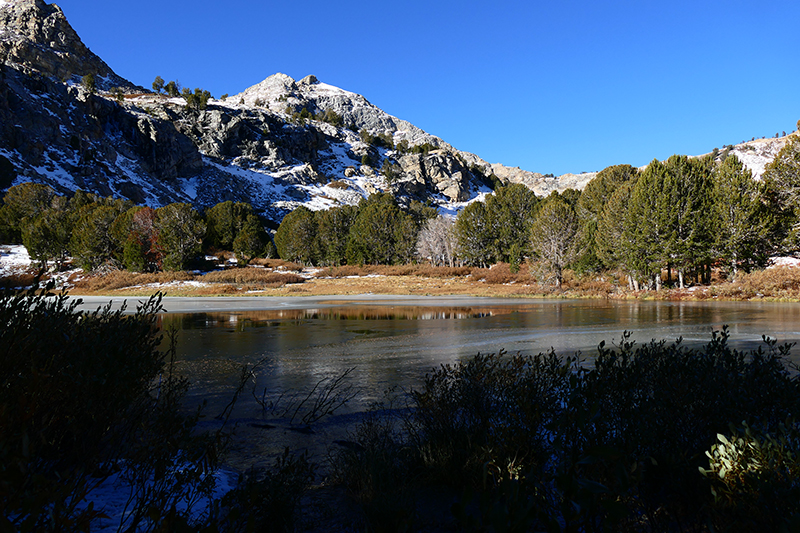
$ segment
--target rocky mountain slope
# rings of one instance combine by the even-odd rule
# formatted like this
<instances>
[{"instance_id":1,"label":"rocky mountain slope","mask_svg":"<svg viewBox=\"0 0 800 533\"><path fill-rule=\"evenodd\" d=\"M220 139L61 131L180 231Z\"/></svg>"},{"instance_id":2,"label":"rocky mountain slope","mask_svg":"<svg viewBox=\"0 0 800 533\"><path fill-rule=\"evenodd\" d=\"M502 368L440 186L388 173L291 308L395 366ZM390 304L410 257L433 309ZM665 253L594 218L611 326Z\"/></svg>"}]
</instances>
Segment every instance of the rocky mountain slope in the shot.
<instances>
[{"instance_id":1,"label":"rocky mountain slope","mask_svg":"<svg viewBox=\"0 0 800 533\"><path fill-rule=\"evenodd\" d=\"M202 208L225 200L245 200L276 223L298 204L321 210L341 203L352 204L374 191L390 191L402 201L429 200L451 213L469 201L482 198L496 182L524 184L541 195L568 188L582 188L595 174L548 176L487 162L376 108L365 97L328 85L311 76L298 81L277 73L237 95L210 101L205 109L190 109L183 98L151 93L119 76L83 44L58 7L39 0L0 0L0 174L0 190L24 181L47 183L63 194L79 188L105 196L113 195L156 206L175 201L189 201ZM746 164L762 168L775 149L741 149ZM96 77L98 92L90 93L80 82L87 73Z\"/></svg>"}]
</instances>

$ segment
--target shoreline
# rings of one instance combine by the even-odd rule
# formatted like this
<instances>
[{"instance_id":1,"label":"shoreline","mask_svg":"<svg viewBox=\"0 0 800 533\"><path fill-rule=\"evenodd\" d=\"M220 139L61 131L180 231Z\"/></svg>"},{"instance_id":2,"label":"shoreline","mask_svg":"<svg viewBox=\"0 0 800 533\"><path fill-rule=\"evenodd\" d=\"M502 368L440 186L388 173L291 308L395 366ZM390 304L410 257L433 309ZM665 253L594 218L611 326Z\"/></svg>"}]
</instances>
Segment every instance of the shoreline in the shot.
<instances>
[{"instance_id":1,"label":"shoreline","mask_svg":"<svg viewBox=\"0 0 800 533\"><path fill-rule=\"evenodd\" d=\"M660 303L689 304L729 303L756 304L785 304L798 303L798 300L784 300L764 298L756 299L683 299L630 297L626 298L614 298L523 296L428 295L412 295L364 293L341 295L244 295L238 296L224 295L212 296L202 295L164 296L162 300L163 313L192 313L242 311L267 311L321 309L362 306L383 307L427 307L434 308L457 307L478 307L532 305L557 302L596 302L602 306L604 301L609 304ZM76 309L82 311L93 311L110 303L112 310L118 310L125 303L127 312L133 312L139 304L148 300L151 295L106 294L76 295L68 294L69 301L82 300Z\"/></svg>"}]
</instances>

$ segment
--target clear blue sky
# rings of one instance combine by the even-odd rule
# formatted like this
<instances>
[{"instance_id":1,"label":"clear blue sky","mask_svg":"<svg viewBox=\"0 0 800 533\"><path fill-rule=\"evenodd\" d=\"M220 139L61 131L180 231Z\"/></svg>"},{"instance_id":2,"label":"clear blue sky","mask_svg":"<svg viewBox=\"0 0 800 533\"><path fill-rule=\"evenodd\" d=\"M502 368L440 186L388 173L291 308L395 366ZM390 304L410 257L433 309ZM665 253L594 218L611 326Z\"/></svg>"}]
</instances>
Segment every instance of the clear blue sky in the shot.
<instances>
[{"instance_id":1,"label":"clear blue sky","mask_svg":"<svg viewBox=\"0 0 800 533\"><path fill-rule=\"evenodd\" d=\"M123 77L149 88L155 76L210 90L214 96L237 93L278 71L299 79L311 73L327 83L364 95L374 105L487 160L542 173L593 171L624 162L638 166L675 153L697 155L723 145L794 130L800 115L800 3L795 0L749 1L642 1L568 0L495 2L412 0L390 2L324 1L155 1L62 0L57 2L85 43Z\"/></svg>"}]
</instances>

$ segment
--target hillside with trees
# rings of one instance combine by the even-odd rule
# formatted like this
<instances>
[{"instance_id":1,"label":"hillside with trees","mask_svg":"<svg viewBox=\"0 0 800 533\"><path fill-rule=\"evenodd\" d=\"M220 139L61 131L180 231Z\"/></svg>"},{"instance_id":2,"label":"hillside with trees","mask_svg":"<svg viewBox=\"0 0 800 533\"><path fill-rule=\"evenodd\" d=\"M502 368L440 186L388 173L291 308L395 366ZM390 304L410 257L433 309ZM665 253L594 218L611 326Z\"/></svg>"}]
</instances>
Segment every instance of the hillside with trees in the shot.
<instances>
[{"instance_id":1,"label":"hillside with trees","mask_svg":"<svg viewBox=\"0 0 800 533\"><path fill-rule=\"evenodd\" d=\"M432 204L415 201L402 205L389 193L376 193L354 205L343 205L317 211L301 206L290 212L275 229L245 202L224 201L202 211L179 201L156 209L113 198L103 198L80 191L70 197L58 194L46 185L27 183L9 188L0 211L0 232L5 242L22 242L42 272L63 270L68 263L93 273L124 268L132 272L179 271L214 268L204 257L224 253L243 268L256 258L276 258L300 267L328 268L428 264L437 267L485 269L494 265L507 265L509 273L536 285L530 292L561 290L567 271L572 279L605 279L612 290L659 291L664 287L682 290L691 285L709 285L712 280L734 282L742 275L766 267L773 256L791 256L798 251L800 142L794 134L758 181L734 154L689 157L676 155L641 169L622 164L602 170L582 191L570 190L540 198L522 184L499 186L482 201L469 202L455 217L443 216Z\"/></svg>"}]
</instances>

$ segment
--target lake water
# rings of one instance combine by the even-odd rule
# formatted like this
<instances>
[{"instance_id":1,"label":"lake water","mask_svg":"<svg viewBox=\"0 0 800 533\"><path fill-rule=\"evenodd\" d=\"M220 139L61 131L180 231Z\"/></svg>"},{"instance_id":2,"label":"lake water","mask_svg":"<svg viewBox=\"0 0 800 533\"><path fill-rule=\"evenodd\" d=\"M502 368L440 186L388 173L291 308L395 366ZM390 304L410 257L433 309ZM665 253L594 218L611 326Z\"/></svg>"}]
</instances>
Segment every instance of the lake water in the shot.
<instances>
[{"instance_id":1,"label":"lake water","mask_svg":"<svg viewBox=\"0 0 800 533\"><path fill-rule=\"evenodd\" d=\"M238 399L230 421L238 427L231 461L239 468L265 461L286 446L320 455L336 440L348 439L348 430L372 401L381 399L389 388L405 390L418 386L427 371L481 353L498 351L536 353L552 348L562 355L579 351L590 361L600 341L617 342L626 329L638 343L682 337L688 345L708 342L712 332L728 324L732 344L745 350L759 346L763 333L778 339L779 343L800 341L800 305L782 303L674 302L621 302L601 300L509 300L462 298L432 299L400 297L311 298L307 299L166 299L165 307L172 312L160 316L163 328L177 330L178 369L192 381L189 402L209 401L203 424L211 428L219 424L212 416L222 412L236 390L243 365L258 365ZM341 384L359 394L341 410L306 427L301 419L318 395L319 387L304 404L300 402L317 386L347 373ZM795 356L800 361L800 348Z\"/></svg>"}]
</instances>

